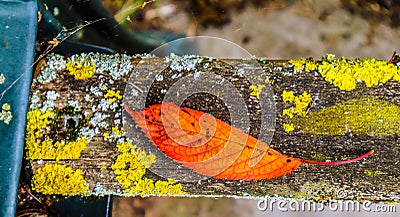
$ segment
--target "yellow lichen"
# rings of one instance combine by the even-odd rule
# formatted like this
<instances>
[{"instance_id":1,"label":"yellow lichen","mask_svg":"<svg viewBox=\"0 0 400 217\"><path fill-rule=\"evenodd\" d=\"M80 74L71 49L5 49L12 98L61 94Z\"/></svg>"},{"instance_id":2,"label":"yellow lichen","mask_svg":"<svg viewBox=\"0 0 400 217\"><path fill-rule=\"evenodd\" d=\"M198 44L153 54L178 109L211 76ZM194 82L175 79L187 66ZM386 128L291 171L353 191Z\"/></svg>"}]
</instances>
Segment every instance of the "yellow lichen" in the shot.
<instances>
[{"instance_id":1,"label":"yellow lichen","mask_svg":"<svg viewBox=\"0 0 400 217\"><path fill-rule=\"evenodd\" d=\"M267 76L264 81L265 83L269 83L272 84L275 82L268 76Z\"/></svg>"},{"instance_id":2,"label":"yellow lichen","mask_svg":"<svg viewBox=\"0 0 400 217\"><path fill-rule=\"evenodd\" d=\"M282 115L284 116L288 116L289 118L293 118L294 114L294 109L290 108L286 109L283 109Z\"/></svg>"},{"instance_id":3,"label":"yellow lichen","mask_svg":"<svg viewBox=\"0 0 400 217\"><path fill-rule=\"evenodd\" d=\"M308 133L326 135L342 135L346 133L360 134L364 134L372 136L381 136L400 135L400 108L396 105L383 100L368 98L361 98L358 99L342 102L309 114L305 117L296 117L291 119L292 123L303 131Z\"/></svg>"},{"instance_id":4,"label":"yellow lichen","mask_svg":"<svg viewBox=\"0 0 400 217\"><path fill-rule=\"evenodd\" d=\"M54 120L55 114L53 111L49 110L43 113L40 109L35 109L28 112L27 118L26 137L26 158L31 160L38 159L53 159L57 160L64 159L74 159L79 158L81 153L86 147L88 143L89 143L87 139L83 137L73 141L59 140L56 141L46 134L46 133L52 124Z\"/></svg>"},{"instance_id":5,"label":"yellow lichen","mask_svg":"<svg viewBox=\"0 0 400 217\"><path fill-rule=\"evenodd\" d=\"M169 179L166 181L159 180L154 183L154 181L150 179L146 178L145 178L136 182L134 187L127 189L124 190L125 193L134 194L139 194L140 196L149 195L162 195L166 196L175 195L181 195L186 193L182 190L182 186L180 183L176 183L173 179Z\"/></svg>"},{"instance_id":6,"label":"yellow lichen","mask_svg":"<svg viewBox=\"0 0 400 217\"><path fill-rule=\"evenodd\" d=\"M89 187L86 182L84 178L82 170L78 169L74 171L72 167L60 164L48 163L42 168L37 169L35 173L32 178L32 189L38 193L47 194L55 194L67 196L71 196L79 194L85 195Z\"/></svg>"},{"instance_id":7,"label":"yellow lichen","mask_svg":"<svg viewBox=\"0 0 400 217\"><path fill-rule=\"evenodd\" d=\"M292 65L295 71L299 71L304 70L306 72L310 72L311 70L315 70L317 67L317 65L315 61L311 58L306 59L304 58L300 58L302 59L294 60L289 60L289 64Z\"/></svg>"},{"instance_id":8,"label":"yellow lichen","mask_svg":"<svg viewBox=\"0 0 400 217\"><path fill-rule=\"evenodd\" d=\"M132 145L132 143L128 141L127 142L123 142L117 145L117 150L122 153L127 153L129 154L138 160L145 168L149 168L156 160L156 158L154 154L148 154L148 155L142 150L138 148L137 147L136 145Z\"/></svg>"},{"instance_id":9,"label":"yellow lichen","mask_svg":"<svg viewBox=\"0 0 400 217\"><path fill-rule=\"evenodd\" d=\"M295 115L298 116L304 117L308 114L308 109L307 109L309 105L312 101L312 98L310 94L309 94L305 91L299 96L295 96L293 91L288 91L284 90L281 95L282 99L285 102L292 103L295 105L289 108L283 109L282 114L282 116L287 117L291 120ZM290 132L294 130L294 126L291 122L290 124L286 123L283 126L285 132Z\"/></svg>"},{"instance_id":10,"label":"yellow lichen","mask_svg":"<svg viewBox=\"0 0 400 217\"><path fill-rule=\"evenodd\" d=\"M123 127L119 128L119 126L114 126L113 128L112 126L112 131L115 135L120 136L125 136L124 132L124 128Z\"/></svg>"},{"instance_id":11,"label":"yellow lichen","mask_svg":"<svg viewBox=\"0 0 400 217\"><path fill-rule=\"evenodd\" d=\"M66 64L66 70L68 70L71 75L73 75L76 80L84 80L89 78L93 76L95 73L96 68L94 63L92 60L88 59L83 59L80 57L78 57L76 61L69 60Z\"/></svg>"},{"instance_id":12,"label":"yellow lichen","mask_svg":"<svg viewBox=\"0 0 400 217\"><path fill-rule=\"evenodd\" d=\"M121 93L120 95L120 90L115 91L113 90L107 89L107 86L106 88L104 88L108 91L107 92L104 96L107 100L108 98L108 103L111 104L118 100L121 100L122 98Z\"/></svg>"},{"instance_id":13,"label":"yellow lichen","mask_svg":"<svg viewBox=\"0 0 400 217\"><path fill-rule=\"evenodd\" d=\"M260 95L262 91L262 90L265 86L264 84L260 84L258 85L250 85L250 87L249 87L252 92L250 94L251 96L255 96L258 100L260 96Z\"/></svg>"},{"instance_id":14,"label":"yellow lichen","mask_svg":"<svg viewBox=\"0 0 400 217\"><path fill-rule=\"evenodd\" d=\"M315 154L314 154L311 156L314 160L319 161L325 161L327 158L327 156L323 154L319 153Z\"/></svg>"},{"instance_id":15,"label":"yellow lichen","mask_svg":"<svg viewBox=\"0 0 400 217\"><path fill-rule=\"evenodd\" d=\"M124 190L125 193L134 194L145 195L154 194L154 188L155 190L154 181L148 178L144 178L135 182L135 183L134 187L130 188Z\"/></svg>"},{"instance_id":16,"label":"yellow lichen","mask_svg":"<svg viewBox=\"0 0 400 217\"><path fill-rule=\"evenodd\" d=\"M299 96L295 96L293 91L283 91L282 96L282 100L285 102L289 102L294 103L294 107L293 105L292 107L287 109L283 109L283 115L288 117L291 118L295 115L302 116L302 117L306 116L307 112L308 112L307 108L312 101L312 98L310 94L309 94L305 91Z\"/></svg>"},{"instance_id":17,"label":"yellow lichen","mask_svg":"<svg viewBox=\"0 0 400 217\"><path fill-rule=\"evenodd\" d=\"M298 71L304 67L304 71L307 72L314 70L318 70L323 78L327 81L330 82L341 90L349 91L355 89L358 83L363 82L367 87L371 87L383 84L392 79L396 81L400 81L400 74L398 66L390 64L383 60L379 60L372 58L359 59L349 58L347 59L343 57L339 58L334 58L334 55L328 54L319 62L308 59L290 60L289 63Z\"/></svg>"},{"instance_id":18,"label":"yellow lichen","mask_svg":"<svg viewBox=\"0 0 400 217\"><path fill-rule=\"evenodd\" d=\"M282 98L283 102L287 102L291 103L294 102L295 97L294 92L295 91L288 91L284 90L282 93Z\"/></svg>"},{"instance_id":19,"label":"yellow lichen","mask_svg":"<svg viewBox=\"0 0 400 217\"><path fill-rule=\"evenodd\" d=\"M299 71L302 70L303 67L306 62L305 58L300 58L302 59L294 60L289 60L289 65L290 63L293 67L295 71Z\"/></svg>"},{"instance_id":20,"label":"yellow lichen","mask_svg":"<svg viewBox=\"0 0 400 217\"><path fill-rule=\"evenodd\" d=\"M117 181L126 189L122 190L126 193L138 195L161 195L184 194L181 184L177 183L173 180L163 181L158 181L154 183L154 181L148 178L144 177L147 168L149 168L155 161L155 155L151 154L147 155L144 151L131 144L131 142L123 142L117 145L117 149L120 153L117 158L115 162L111 167L116 175Z\"/></svg>"},{"instance_id":21,"label":"yellow lichen","mask_svg":"<svg viewBox=\"0 0 400 217\"><path fill-rule=\"evenodd\" d=\"M331 61L325 61L317 68L320 70L321 74L327 81L331 82L342 90L350 90L354 89L358 81L363 81L367 87L377 86L380 83L384 84L385 83L392 78L397 81L400 81L399 76L398 67L393 64L389 64L385 61L381 60L377 60L373 58L359 59L347 59L342 57L342 58L330 60Z\"/></svg>"},{"instance_id":22,"label":"yellow lichen","mask_svg":"<svg viewBox=\"0 0 400 217\"><path fill-rule=\"evenodd\" d=\"M103 135L104 138L107 138L111 135L107 132L104 132Z\"/></svg>"},{"instance_id":23,"label":"yellow lichen","mask_svg":"<svg viewBox=\"0 0 400 217\"><path fill-rule=\"evenodd\" d=\"M364 170L364 174L366 174L368 176L375 177L381 175L387 174L387 173L382 171L376 170L377 171L368 170Z\"/></svg>"},{"instance_id":24,"label":"yellow lichen","mask_svg":"<svg viewBox=\"0 0 400 217\"><path fill-rule=\"evenodd\" d=\"M43 141L34 143L27 144L28 151L27 152L27 159L53 159L57 160L64 159L76 159L80 157L81 151L85 149L89 141L85 138L79 139L75 141L71 141L65 142L64 140L60 141L54 141L51 139L47 138Z\"/></svg>"},{"instance_id":25,"label":"yellow lichen","mask_svg":"<svg viewBox=\"0 0 400 217\"><path fill-rule=\"evenodd\" d=\"M54 115L53 111L49 110L48 110L44 113L41 112L40 109L35 109L30 111L29 111L27 115L26 138L27 159L41 159L36 155L40 155L41 147L41 140L37 139L42 137L44 132L45 132L47 126L50 122L49 117L54 116Z\"/></svg>"},{"instance_id":26,"label":"yellow lichen","mask_svg":"<svg viewBox=\"0 0 400 217\"><path fill-rule=\"evenodd\" d=\"M300 96L296 96L294 100L295 105L294 110L294 114L296 114L300 116L306 116L307 112L308 112L307 108L312 101L312 96L305 91Z\"/></svg>"},{"instance_id":27,"label":"yellow lichen","mask_svg":"<svg viewBox=\"0 0 400 217\"><path fill-rule=\"evenodd\" d=\"M283 129L284 127L285 132L290 132L294 130L294 125L292 124L283 124Z\"/></svg>"},{"instance_id":28,"label":"yellow lichen","mask_svg":"<svg viewBox=\"0 0 400 217\"><path fill-rule=\"evenodd\" d=\"M176 184L176 180L175 182L173 179L169 179L166 181L158 180L155 184L155 188L156 194L163 195L172 195L183 194L186 193L182 191L182 187L180 183Z\"/></svg>"},{"instance_id":29,"label":"yellow lichen","mask_svg":"<svg viewBox=\"0 0 400 217\"><path fill-rule=\"evenodd\" d=\"M138 160L134 155L129 152L125 153L123 153L119 154L115 162L111 167L113 170L116 176L116 180L125 188L126 188L132 185L132 183L141 179L145 173L145 168Z\"/></svg>"},{"instance_id":30,"label":"yellow lichen","mask_svg":"<svg viewBox=\"0 0 400 217\"><path fill-rule=\"evenodd\" d=\"M143 151L139 149L135 146L130 143L132 142L123 142L117 145L117 149L120 153L117 158L115 162L111 167L116 175L117 175L116 179L122 186L126 188L132 185L132 183L142 179L142 178L146 171L146 168L150 167L155 161L155 155L153 154L148 155Z\"/></svg>"}]
</instances>

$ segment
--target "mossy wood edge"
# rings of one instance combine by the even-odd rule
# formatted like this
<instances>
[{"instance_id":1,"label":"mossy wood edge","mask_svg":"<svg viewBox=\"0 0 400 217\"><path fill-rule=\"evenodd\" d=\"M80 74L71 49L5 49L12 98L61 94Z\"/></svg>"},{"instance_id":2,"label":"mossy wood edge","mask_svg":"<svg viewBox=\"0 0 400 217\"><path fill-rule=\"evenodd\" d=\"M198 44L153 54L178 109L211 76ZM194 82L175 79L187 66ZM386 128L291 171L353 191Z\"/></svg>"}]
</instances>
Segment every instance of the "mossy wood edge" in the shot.
<instances>
[{"instance_id":1,"label":"mossy wood edge","mask_svg":"<svg viewBox=\"0 0 400 217\"><path fill-rule=\"evenodd\" d=\"M70 196L110 195L141 196L161 195L195 197L199 196L271 199L302 199L318 201L355 200L360 201L369 200L379 202L395 203L399 201L400 193L399 179L400 129L400 86L397 65L383 70L381 77L378 67L387 67L377 60L361 62L365 66L363 73L354 68L344 74L337 71L335 75L324 71L328 64L341 64L340 61L358 61L335 59L329 55L320 61L308 59L282 61L261 59L218 59L192 56L159 58L148 56L107 55L90 53L67 57L53 54L40 61L36 69L32 86L26 140L26 157L32 171L32 187L37 193ZM352 158L372 149L376 152L366 159L352 164L332 166L303 165L292 173L272 180L250 181L218 180L211 178L196 182L179 182L161 177L151 171L151 164L164 165L165 158L141 149L141 141L147 142L144 137L127 140L125 130L136 130L134 126L128 129L123 126L125 88L131 75L135 72L135 81L154 82L147 99L147 104L160 103L165 93L163 89L168 88L181 77L201 71L218 74L229 80L240 80L240 69L251 70L262 70L266 77L251 84L244 78L234 85L242 87L246 104L252 105L257 102L264 87L269 85L273 88L277 114L275 130L270 146L284 154L305 159L332 161ZM211 97L207 104L202 96L185 101L185 106L206 111L223 120L229 120L229 114L221 102ZM258 137L260 119L259 115L252 115L250 134ZM140 82L132 84L131 96L140 93L141 87ZM148 78L151 71L162 71L162 76L153 81ZM367 64L379 63L370 75L366 75Z\"/></svg>"}]
</instances>

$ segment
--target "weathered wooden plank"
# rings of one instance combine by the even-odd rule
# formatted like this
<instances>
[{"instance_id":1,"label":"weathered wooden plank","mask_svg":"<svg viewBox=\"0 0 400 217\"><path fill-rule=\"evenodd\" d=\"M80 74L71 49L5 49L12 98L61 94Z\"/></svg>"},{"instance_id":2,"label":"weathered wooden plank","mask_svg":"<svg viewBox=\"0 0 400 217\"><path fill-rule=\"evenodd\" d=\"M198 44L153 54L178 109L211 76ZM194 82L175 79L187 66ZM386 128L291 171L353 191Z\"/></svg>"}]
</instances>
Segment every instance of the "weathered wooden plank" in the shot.
<instances>
[{"instance_id":1,"label":"weathered wooden plank","mask_svg":"<svg viewBox=\"0 0 400 217\"><path fill-rule=\"evenodd\" d=\"M164 59L149 57L119 55L84 54L67 57L51 54L37 66L31 93L30 109L28 116L26 155L32 169L32 185L34 190L43 194L84 195L180 195L189 196L271 198L278 197L324 201L341 199L395 202L399 200L399 166L400 86L397 66L370 59L365 61L337 59L328 56L322 61L307 60L289 61L278 61L259 59L238 60L230 59L216 59L192 56L183 57L171 56ZM277 179L254 181L237 181L216 179L199 175L168 158L145 138L124 110L124 104L136 110L164 101L183 102L182 106L206 112L240 129L246 130L249 122L249 134L266 142L273 148L287 155L305 159L331 161L353 158L373 149L375 153L366 159L352 164L332 166L303 165L293 172ZM244 110L244 115L234 116ZM235 96L232 87L239 92Z\"/></svg>"}]
</instances>

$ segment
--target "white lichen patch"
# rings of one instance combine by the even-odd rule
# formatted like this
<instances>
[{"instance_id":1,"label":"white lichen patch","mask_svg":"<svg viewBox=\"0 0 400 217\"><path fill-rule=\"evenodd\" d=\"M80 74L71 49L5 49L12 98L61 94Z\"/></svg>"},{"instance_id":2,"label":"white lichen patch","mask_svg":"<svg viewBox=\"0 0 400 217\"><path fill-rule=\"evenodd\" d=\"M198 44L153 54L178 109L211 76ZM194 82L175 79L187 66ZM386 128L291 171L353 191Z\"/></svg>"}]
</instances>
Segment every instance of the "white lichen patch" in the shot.
<instances>
[{"instance_id":1,"label":"white lichen patch","mask_svg":"<svg viewBox=\"0 0 400 217\"><path fill-rule=\"evenodd\" d=\"M170 77L173 79L174 79L178 78L182 76L182 73L177 73L179 74L174 74Z\"/></svg>"},{"instance_id":2,"label":"white lichen patch","mask_svg":"<svg viewBox=\"0 0 400 217\"><path fill-rule=\"evenodd\" d=\"M81 110L81 106L79 102L75 100L68 100L68 105L72 106L73 107L75 111L79 111Z\"/></svg>"},{"instance_id":3,"label":"white lichen patch","mask_svg":"<svg viewBox=\"0 0 400 217\"><path fill-rule=\"evenodd\" d=\"M63 56L62 55L54 54L55 53L48 55L48 59L47 64L52 68L60 71L65 70L65 67L66 61L65 61Z\"/></svg>"},{"instance_id":4,"label":"white lichen patch","mask_svg":"<svg viewBox=\"0 0 400 217\"><path fill-rule=\"evenodd\" d=\"M47 64L41 69L41 73L37 78L37 80L41 83L47 83L53 81L57 76L57 71L61 71L65 69L65 65L66 61L63 58L63 56L57 54L51 53L47 58Z\"/></svg>"},{"instance_id":5,"label":"white lichen patch","mask_svg":"<svg viewBox=\"0 0 400 217\"><path fill-rule=\"evenodd\" d=\"M133 68L132 64L131 64L129 56L124 54L115 55L120 58L119 66L116 70L110 71L110 73L111 77L115 80L119 80L122 76L126 76Z\"/></svg>"},{"instance_id":6,"label":"white lichen patch","mask_svg":"<svg viewBox=\"0 0 400 217\"><path fill-rule=\"evenodd\" d=\"M132 88L130 92L131 96L138 96L139 92L139 91L134 88Z\"/></svg>"},{"instance_id":7,"label":"white lichen patch","mask_svg":"<svg viewBox=\"0 0 400 217\"><path fill-rule=\"evenodd\" d=\"M133 68L133 66L131 62L131 58L129 55L123 54L116 54L110 55L106 54L90 53L83 56L80 58L89 58L93 61L96 66L96 73L102 73L106 72L110 75L113 80L118 80L122 78L120 77L126 76Z\"/></svg>"},{"instance_id":8,"label":"white lichen patch","mask_svg":"<svg viewBox=\"0 0 400 217\"><path fill-rule=\"evenodd\" d=\"M8 125L11 121L13 116L12 117L11 108L10 104L6 103L5 103L1 106L0 117L0 121L1 121Z\"/></svg>"},{"instance_id":9,"label":"white lichen patch","mask_svg":"<svg viewBox=\"0 0 400 217\"><path fill-rule=\"evenodd\" d=\"M3 73L0 73L0 84L3 84L4 83L6 78L5 77Z\"/></svg>"},{"instance_id":10,"label":"white lichen patch","mask_svg":"<svg viewBox=\"0 0 400 217\"><path fill-rule=\"evenodd\" d=\"M164 77L163 79L163 75L159 75L161 74L155 76L155 78L156 81L163 81Z\"/></svg>"},{"instance_id":11,"label":"white lichen patch","mask_svg":"<svg viewBox=\"0 0 400 217\"><path fill-rule=\"evenodd\" d=\"M235 73L235 75L242 77L243 77L245 72L243 68L239 68Z\"/></svg>"},{"instance_id":12,"label":"white lichen patch","mask_svg":"<svg viewBox=\"0 0 400 217\"><path fill-rule=\"evenodd\" d=\"M165 61L170 64L170 66L171 70L178 71L178 72L187 71L192 71L196 70L196 65L202 62L203 60L203 58L198 56L192 55L190 55L178 56L173 53L169 56L165 57Z\"/></svg>"},{"instance_id":13,"label":"white lichen patch","mask_svg":"<svg viewBox=\"0 0 400 217\"><path fill-rule=\"evenodd\" d=\"M102 111L108 111L110 107L110 104L109 104L107 99L103 98L99 100L101 101L100 102L97 106L98 109Z\"/></svg>"},{"instance_id":14,"label":"white lichen patch","mask_svg":"<svg viewBox=\"0 0 400 217\"><path fill-rule=\"evenodd\" d=\"M196 79L200 77L200 73L202 72L198 71L195 71L193 75L194 79Z\"/></svg>"},{"instance_id":15,"label":"white lichen patch","mask_svg":"<svg viewBox=\"0 0 400 217\"><path fill-rule=\"evenodd\" d=\"M91 195L98 196L102 197L106 195L115 195L115 191L111 190L109 190L105 189L101 183L97 182L96 181L96 185L92 192L91 190L90 193Z\"/></svg>"},{"instance_id":16,"label":"white lichen patch","mask_svg":"<svg viewBox=\"0 0 400 217\"><path fill-rule=\"evenodd\" d=\"M99 122L96 128L102 129L106 129L110 126L109 125L106 121L103 121Z\"/></svg>"},{"instance_id":17,"label":"white lichen patch","mask_svg":"<svg viewBox=\"0 0 400 217\"><path fill-rule=\"evenodd\" d=\"M94 138L92 137L95 137L98 133L99 135L99 130L95 128L96 129L91 128L87 126L84 127L82 127L79 132L81 136L82 135L85 139L86 137L89 142Z\"/></svg>"},{"instance_id":18,"label":"white lichen patch","mask_svg":"<svg viewBox=\"0 0 400 217\"><path fill-rule=\"evenodd\" d=\"M42 106L40 102L41 102L41 100L38 94L39 94L39 91L35 91L32 95L30 101L30 109L36 109L41 107Z\"/></svg>"},{"instance_id":19,"label":"white lichen patch","mask_svg":"<svg viewBox=\"0 0 400 217\"><path fill-rule=\"evenodd\" d=\"M87 102L93 102L94 99L92 99L94 98L89 95L91 94L87 94L84 96L84 100Z\"/></svg>"},{"instance_id":20,"label":"white lichen patch","mask_svg":"<svg viewBox=\"0 0 400 217\"><path fill-rule=\"evenodd\" d=\"M114 119L114 125L117 126L121 125L122 123L121 119Z\"/></svg>"},{"instance_id":21,"label":"white lichen patch","mask_svg":"<svg viewBox=\"0 0 400 217\"><path fill-rule=\"evenodd\" d=\"M103 93L100 88L99 86L91 86L90 89L90 91L93 95L98 96L98 97L103 95Z\"/></svg>"},{"instance_id":22,"label":"white lichen patch","mask_svg":"<svg viewBox=\"0 0 400 217\"><path fill-rule=\"evenodd\" d=\"M111 111L115 111L122 106L117 102L113 102L115 103L112 103L109 107Z\"/></svg>"},{"instance_id":23,"label":"white lichen patch","mask_svg":"<svg viewBox=\"0 0 400 217\"><path fill-rule=\"evenodd\" d=\"M44 113L48 110L54 110L55 106L55 100L61 95L55 91L48 91L46 94L46 99L43 103L43 106L39 109Z\"/></svg>"},{"instance_id":24,"label":"white lichen patch","mask_svg":"<svg viewBox=\"0 0 400 217\"><path fill-rule=\"evenodd\" d=\"M89 122L92 126L97 128L98 129L104 129L108 127L110 125L104 120L109 117L111 116L109 114L105 114L100 112L95 112L93 116L89 121Z\"/></svg>"},{"instance_id":25,"label":"white lichen patch","mask_svg":"<svg viewBox=\"0 0 400 217\"><path fill-rule=\"evenodd\" d=\"M41 70L42 73L38 76L37 80L41 83L46 83L50 82L56 78L56 72L55 70L50 68L51 67L46 67Z\"/></svg>"}]
</instances>

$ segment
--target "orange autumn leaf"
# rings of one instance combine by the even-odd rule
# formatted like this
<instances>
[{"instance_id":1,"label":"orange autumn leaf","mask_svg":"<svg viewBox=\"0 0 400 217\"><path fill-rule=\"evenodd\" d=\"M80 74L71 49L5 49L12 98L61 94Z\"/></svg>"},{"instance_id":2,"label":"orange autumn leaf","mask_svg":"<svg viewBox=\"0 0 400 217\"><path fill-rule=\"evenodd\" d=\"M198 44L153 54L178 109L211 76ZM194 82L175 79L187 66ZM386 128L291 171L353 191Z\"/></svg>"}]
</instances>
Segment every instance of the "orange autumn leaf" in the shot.
<instances>
[{"instance_id":1,"label":"orange autumn leaf","mask_svg":"<svg viewBox=\"0 0 400 217\"><path fill-rule=\"evenodd\" d=\"M135 122L142 130L149 139L153 143L170 158L188 168L200 174L207 176L211 176L218 179L245 180L259 180L276 178L292 172L303 163L332 165L352 162L364 158L373 153L373 150L357 158L345 161L333 162L318 162L290 157L272 149L265 143L256 139L253 137L208 114L189 108L182 108L170 102L165 102L162 104L157 104L149 107L142 111L134 111L125 105L125 109Z\"/></svg>"}]
</instances>

